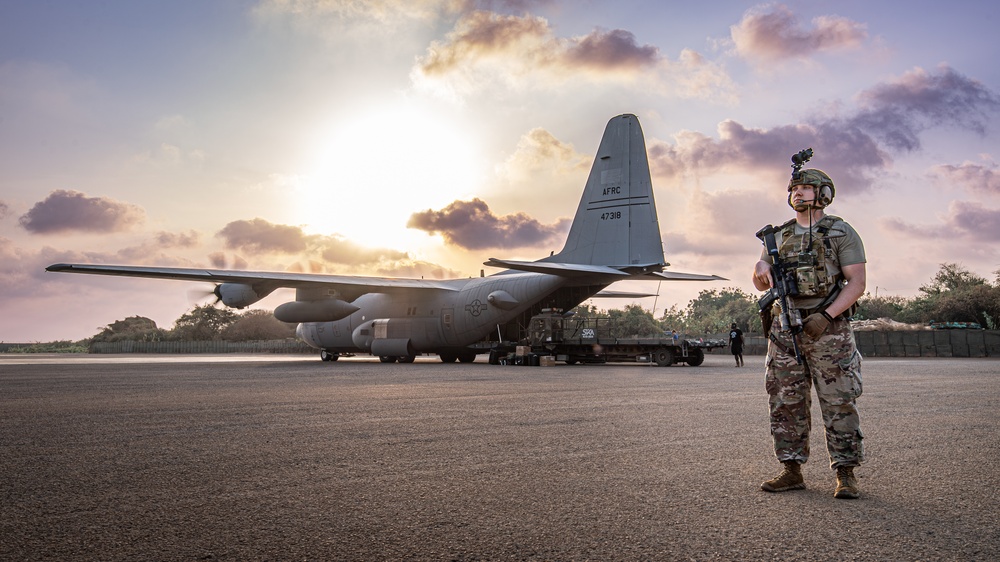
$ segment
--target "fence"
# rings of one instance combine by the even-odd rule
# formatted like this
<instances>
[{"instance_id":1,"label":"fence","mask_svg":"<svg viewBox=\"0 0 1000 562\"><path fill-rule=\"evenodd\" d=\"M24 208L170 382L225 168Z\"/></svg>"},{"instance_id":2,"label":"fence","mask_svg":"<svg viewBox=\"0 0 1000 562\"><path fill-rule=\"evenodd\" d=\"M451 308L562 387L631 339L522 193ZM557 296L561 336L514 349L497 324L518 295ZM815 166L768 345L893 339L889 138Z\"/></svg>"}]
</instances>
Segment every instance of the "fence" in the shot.
<instances>
[{"instance_id":1,"label":"fence","mask_svg":"<svg viewBox=\"0 0 1000 562\"><path fill-rule=\"evenodd\" d=\"M855 331L855 342L864 357L1000 357L1000 331L982 330L925 330L921 331ZM745 355L762 355L766 353L767 339L761 336L753 335L745 338Z\"/></svg>"},{"instance_id":2,"label":"fence","mask_svg":"<svg viewBox=\"0 0 1000 562\"><path fill-rule=\"evenodd\" d=\"M231 342L227 341L159 341L151 342L135 341L99 342L91 344L88 352L100 354L156 353L163 354L220 354L229 353L262 354L266 353L277 354L316 354L317 350L299 341L287 340L267 340L261 341Z\"/></svg>"}]
</instances>

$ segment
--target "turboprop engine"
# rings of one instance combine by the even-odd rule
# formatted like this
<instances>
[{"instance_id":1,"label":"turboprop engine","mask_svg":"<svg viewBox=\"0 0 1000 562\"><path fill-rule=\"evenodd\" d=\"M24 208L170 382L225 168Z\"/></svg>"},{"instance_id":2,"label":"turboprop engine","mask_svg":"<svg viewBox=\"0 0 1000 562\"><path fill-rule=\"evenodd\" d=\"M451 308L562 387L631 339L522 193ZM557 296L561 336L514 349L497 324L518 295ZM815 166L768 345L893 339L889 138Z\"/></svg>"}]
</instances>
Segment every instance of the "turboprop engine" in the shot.
<instances>
[{"instance_id":1,"label":"turboprop engine","mask_svg":"<svg viewBox=\"0 0 1000 562\"><path fill-rule=\"evenodd\" d=\"M223 283L216 286L213 292L217 297L217 299L228 307L241 309L257 302L268 295L270 291L258 294L251 285L239 283Z\"/></svg>"}]
</instances>

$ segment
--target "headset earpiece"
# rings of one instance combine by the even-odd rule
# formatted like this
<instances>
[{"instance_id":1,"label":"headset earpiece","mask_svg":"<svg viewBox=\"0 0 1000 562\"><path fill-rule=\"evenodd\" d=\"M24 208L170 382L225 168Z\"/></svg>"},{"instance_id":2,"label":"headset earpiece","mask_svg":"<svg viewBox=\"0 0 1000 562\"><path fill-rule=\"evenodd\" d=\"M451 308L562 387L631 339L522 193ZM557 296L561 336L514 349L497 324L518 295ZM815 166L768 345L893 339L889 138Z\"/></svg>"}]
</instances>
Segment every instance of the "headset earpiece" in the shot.
<instances>
[{"instance_id":1,"label":"headset earpiece","mask_svg":"<svg viewBox=\"0 0 1000 562\"><path fill-rule=\"evenodd\" d=\"M824 184L820 186L817 195L817 204L821 207L825 208L831 203L835 195L835 190L832 185Z\"/></svg>"}]
</instances>

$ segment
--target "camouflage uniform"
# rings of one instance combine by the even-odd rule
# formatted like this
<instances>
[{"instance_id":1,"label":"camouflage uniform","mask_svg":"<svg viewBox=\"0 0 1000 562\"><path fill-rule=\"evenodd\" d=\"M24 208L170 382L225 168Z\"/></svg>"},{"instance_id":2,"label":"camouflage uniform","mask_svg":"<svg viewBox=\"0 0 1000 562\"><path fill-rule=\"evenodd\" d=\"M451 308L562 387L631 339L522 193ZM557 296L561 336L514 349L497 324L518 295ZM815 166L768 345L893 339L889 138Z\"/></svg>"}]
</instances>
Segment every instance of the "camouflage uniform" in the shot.
<instances>
[{"instance_id":1,"label":"camouflage uniform","mask_svg":"<svg viewBox=\"0 0 1000 562\"><path fill-rule=\"evenodd\" d=\"M766 388L769 395L770 423L776 456L780 462L793 461L805 464L809 455L809 435L811 423L811 387L815 386L826 431L827 446L833 469L858 466L863 460L862 436L856 400L862 394L861 356L857 349L849 320L842 316L835 319L817 340L802 332L797 337L803 360L803 365L797 365L792 348L792 333L781 331L776 312L770 328L770 338L766 363ZM800 268L798 282L800 296L790 298L792 306L802 311L803 318L818 309L829 288L839 280L842 265L865 262L863 244L856 231L838 217L827 215L817 226L812 242L813 254L819 258L815 268ZM780 248L781 260L794 264L799 251L809 249L807 231L795 226L794 220L782 225ZM828 233L836 237L827 238Z\"/></svg>"},{"instance_id":2,"label":"camouflage uniform","mask_svg":"<svg viewBox=\"0 0 1000 562\"><path fill-rule=\"evenodd\" d=\"M771 336L777 340L769 343L766 361L766 387L769 397L771 431L778 460L805 463L809 456L809 435L811 423L811 387L815 386L826 430L826 439L832 468L858 466L863 460L862 434L855 400L862 394L861 357L856 347L849 321L838 317L820 338L814 340L804 333L799 335L799 344L804 360L802 366L796 363L792 348L791 333L781 331L777 318L772 322Z\"/></svg>"}]
</instances>

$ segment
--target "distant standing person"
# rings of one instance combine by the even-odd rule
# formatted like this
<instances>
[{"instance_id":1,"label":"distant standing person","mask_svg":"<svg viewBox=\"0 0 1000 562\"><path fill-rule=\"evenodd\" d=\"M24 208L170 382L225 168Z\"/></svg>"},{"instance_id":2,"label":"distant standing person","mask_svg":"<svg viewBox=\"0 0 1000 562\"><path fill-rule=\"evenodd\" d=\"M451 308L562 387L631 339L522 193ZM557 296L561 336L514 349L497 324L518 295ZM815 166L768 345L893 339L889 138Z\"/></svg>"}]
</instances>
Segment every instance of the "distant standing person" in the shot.
<instances>
[{"instance_id":1,"label":"distant standing person","mask_svg":"<svg viewBox=\"0 0 1000 562\"><path fill-rule=\"evenodd\" d=\"M863 462L862 434L856 400L862 394L861 361L849 320L850 311L866 288L866 259L862 238L844 219L824 213L836 194L832 179L820 169L799 169L811 155L811 149L793 156L794 171L788 185L787 203L795 210L795 218L774 229L779 261L794 279L799 294L789 298L792 318L801 318L800 334L782 327L777 311L768 327L769 337L765 377L770 409L770 426L776 457L785 467L778 476L761 484L762 489L771 493L806 488L800 466L809 459L811 387L815 386L820 403L831 467L837 472L836 498L858 498L860 493L853 470ZM772 259L766 250L754 268L753 283L758 290L764 291L776 286L772 274ZM803 361L799 365L793 352L793 337L800 348Z\"/></svg>"},{"instance_id":2,"label":"distant standing person","mask_svg":"<svg viewBox=\"0 0 1000 562\"><path fill-rule=\"evenodd\" d=\"M743 332L738 328L736 323L732 323L729 335L729 341L731 353L733 354L736 362L736 367L743 367L743 356L742 358L744 341Z\"/></svg>"}]
</instances>

